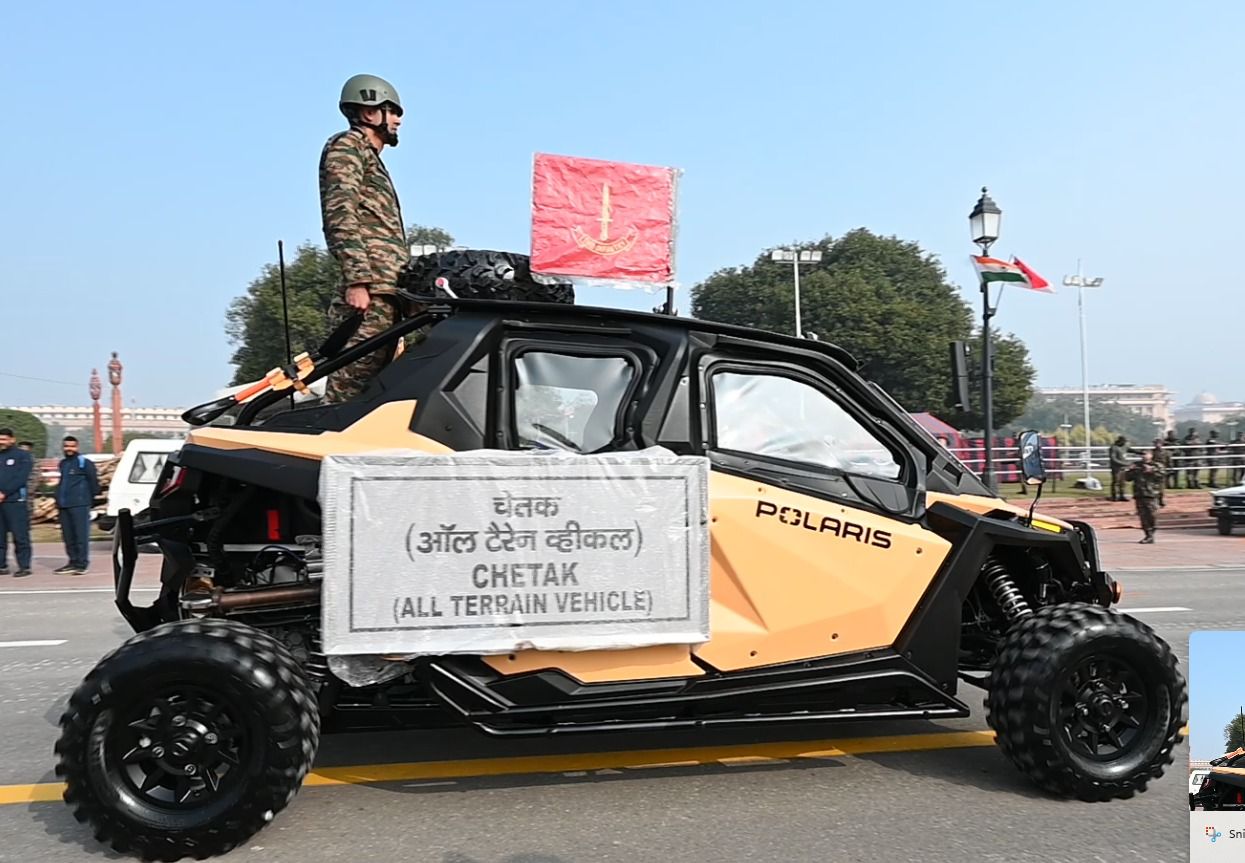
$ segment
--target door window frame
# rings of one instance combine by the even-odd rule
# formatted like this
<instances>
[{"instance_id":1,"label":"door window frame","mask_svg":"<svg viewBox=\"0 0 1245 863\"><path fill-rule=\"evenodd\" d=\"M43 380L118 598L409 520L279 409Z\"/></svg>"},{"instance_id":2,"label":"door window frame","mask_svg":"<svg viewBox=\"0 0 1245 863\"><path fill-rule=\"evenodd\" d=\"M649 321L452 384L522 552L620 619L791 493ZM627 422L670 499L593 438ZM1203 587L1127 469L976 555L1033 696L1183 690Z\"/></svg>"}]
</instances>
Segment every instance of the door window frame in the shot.
<instances>
[{"instance_id":1,"label":"door window frame","mask_svg":"<svg viewBox=\"0 0 1245 863\"><path fill-rule=\"evenodd\" d=\"M501 358L494 393L500 397L494 400L495 418L493 438L503 449L520 452L515 401L519 379L517 361L526 353L544 353L570 357L620 359L626 361L633 373L614 416L612 437L606 445L585 454L632 449L635 445L636 426L634 419L640 396L648 387L648 378L656 362L656 356L650 349L627 342L596 339L589 343L569 338L543 337L526 335L504 340L500 349Z\"/></svg>"},{"instance_id":2,"label":"door window frame","mask_svg":"<svg viewBox=\"0 0 1245 863\"><path fill-rule=\"evenodd\" d=\"M794 488L818 497L845 501L853 506L893 516L897 514L878 508L851 489L846 477L864 477L867 481L889 483L909 489L913 501L908 515L913 516L922 508L923 486L916 462L905 440L882 420L863 410L824 374L802 365L784 361L743 358L720 354L707 354L698 359L696 380L699 391L699 449L710 458L715 468L756 479L762 473L765 481ZM831 401L865 429L894 457L900 468L899 476L892 478L856 472L768 455L718 448L713 377L723 372L786 378L804 384Z\"/></svg>"}]
</instances>

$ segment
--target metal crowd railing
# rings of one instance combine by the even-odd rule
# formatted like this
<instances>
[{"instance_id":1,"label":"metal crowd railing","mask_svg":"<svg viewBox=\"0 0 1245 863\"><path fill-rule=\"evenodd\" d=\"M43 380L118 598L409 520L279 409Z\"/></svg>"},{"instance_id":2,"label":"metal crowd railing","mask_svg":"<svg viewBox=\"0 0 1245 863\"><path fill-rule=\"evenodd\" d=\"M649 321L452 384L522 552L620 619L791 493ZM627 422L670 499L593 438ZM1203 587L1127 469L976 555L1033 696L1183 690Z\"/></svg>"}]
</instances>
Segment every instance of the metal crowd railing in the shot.
<instances>
[{"instance_id":1,"label":"metal crowd railing","mask_svg":"<svg viewBox=\"0 0 1245 863\"><path fill-rule=\"evenodd\" d=\"M1166 446L1172 457L1171 471L1186 479L1196 471L1204 485L1209 482L1209 472L1214 470L1216 483L1220 487L1245 483L1245 444L1219 443L1215 452L1206 453L1207 446L1205 442L1197 445ZM1047 474L1058 478L1083 476L1088 472L1095 474L1110 474L1109 446L1090 446L1088 454L1085 446L1062 446L1042 445L1042 452ZM1000 482L1019 481L1018 458L1015 447L999 443L993 447L991 461ZM963 464L980 474L984 466L983 450L978 447L948 448ZM1141 452L1153 447L1129 446L1129 461L1139 461Z\"/></svg>"}]
</instances>

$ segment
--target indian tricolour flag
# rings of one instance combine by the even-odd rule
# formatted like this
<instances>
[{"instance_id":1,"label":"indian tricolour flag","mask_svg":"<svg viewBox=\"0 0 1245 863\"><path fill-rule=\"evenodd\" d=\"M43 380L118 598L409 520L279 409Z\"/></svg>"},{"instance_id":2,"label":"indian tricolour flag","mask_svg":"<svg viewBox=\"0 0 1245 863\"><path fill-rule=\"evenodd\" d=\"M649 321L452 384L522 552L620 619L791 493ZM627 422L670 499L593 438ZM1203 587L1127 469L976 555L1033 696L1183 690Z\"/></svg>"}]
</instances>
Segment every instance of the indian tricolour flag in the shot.
<instances>
[{"instance_id":1,"label":"indian tricolour flag","mask_svg":"<svg viewBox=\"0 0 1245 863\"><path fill-rule=\"evenodd\" d=\"M1013 256L1011 263L986 256L970 256L981 281L988 284L996 282L1007 283L1014 283L1022 287L1043 292L1053 293L1047 281L1021 261Z\"/></svg>"}]
</instances>

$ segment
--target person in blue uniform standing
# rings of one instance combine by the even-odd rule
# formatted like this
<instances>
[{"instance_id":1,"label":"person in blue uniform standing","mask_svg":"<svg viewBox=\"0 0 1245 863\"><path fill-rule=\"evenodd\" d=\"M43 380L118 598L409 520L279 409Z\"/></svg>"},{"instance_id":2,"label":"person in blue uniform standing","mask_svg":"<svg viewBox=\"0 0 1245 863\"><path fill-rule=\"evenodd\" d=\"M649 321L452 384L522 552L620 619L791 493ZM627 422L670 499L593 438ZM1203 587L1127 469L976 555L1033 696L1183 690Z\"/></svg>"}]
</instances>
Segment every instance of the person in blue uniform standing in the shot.
<instances>
[{"instance_id":1,"label":"person in blue uniform standing","mask_svg":"<svg viewBox=\"0 0 1245 863\"><path fill-rule=\"evenodd\" d=\"M30 515L27 502L27 490L32 468L31 454L15 446L15 439L12 429L0 427L0 575L11 574L7 564L8 536L12 534L18 570L12 574L17 578L31 575Z\"/></svg>"},{"instance_id":2,"label":"person in blue uniform standing","mask_svg":"<svg viewBox=\"0 0 1245 863\"><path fill-rule=\"evenodd\" d=\"M60 477L56 492L59 521L66 550L69 560L67 564L54 571L59 574L81 574L87 571L89 563L90 510L99 491L98 473L94 463L79 453L79 443L75 437L67 436L62 443L63 458L59 464Z\"/></svg>"}]
</instances>

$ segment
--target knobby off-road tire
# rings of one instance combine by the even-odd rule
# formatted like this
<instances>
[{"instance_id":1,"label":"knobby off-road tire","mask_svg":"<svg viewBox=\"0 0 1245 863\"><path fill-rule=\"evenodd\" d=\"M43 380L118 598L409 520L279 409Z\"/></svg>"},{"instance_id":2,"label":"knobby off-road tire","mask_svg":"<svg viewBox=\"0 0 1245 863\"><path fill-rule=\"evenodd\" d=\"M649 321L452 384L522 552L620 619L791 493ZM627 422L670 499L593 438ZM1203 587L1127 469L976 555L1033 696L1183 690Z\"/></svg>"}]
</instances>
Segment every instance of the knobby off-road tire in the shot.
<instances>
[{"instance_id":1,"label":"knobby off-road tire","mask_svg":"<svg viewBox=\"0 0 1245 863\"><path fill-rule=\"evenodd\" d=\"M79 821L91 824L96 838L118 851L135 853L143 858L173 861L188 856L201 859L228 851L257 832L292 800L312 763L319 742L319 717L314 696L294 659L283 645L260 631L232 621L206 619L167 623L135 636L100 661L74 692L60 721L56 772L68 784L64 796Z\"/></svg>"},{"instance_id":2,"label":"knobby off-road tire","mask_svg":"<svg viewBox=\"0 0 1245 863\"><path fill-rule=\"evenodd\" d=\"M987 682L987 718L1004 753L1043 790L1092 802L1131 797L1173 762L1173 748L1180 741L1187 705L1186 685L1170 649L1147 625L1110 610L1080 602L1046 607L1017 622L1004 637Z\"/></svg>"},{"instance_id":3,"label":"knobby off-road tire","mask_svg":"<svg viewBox=\"0 0 1245 863\"><path fill-rule=\"evenodd\" d=\"M569 304L574 303L574 288L568 284L543 284L532 279L529 256L505 252L482 250L455 250L414 257L398 277L398 287L415 294L430 296L440 296L434 281L440 277L446 278L452 291L460 298L504 300Z\"/></svg>"}]
</instances>

